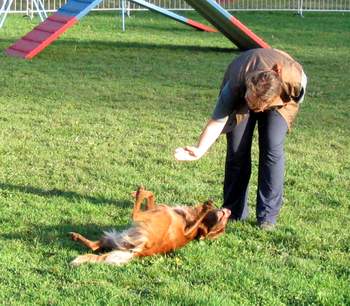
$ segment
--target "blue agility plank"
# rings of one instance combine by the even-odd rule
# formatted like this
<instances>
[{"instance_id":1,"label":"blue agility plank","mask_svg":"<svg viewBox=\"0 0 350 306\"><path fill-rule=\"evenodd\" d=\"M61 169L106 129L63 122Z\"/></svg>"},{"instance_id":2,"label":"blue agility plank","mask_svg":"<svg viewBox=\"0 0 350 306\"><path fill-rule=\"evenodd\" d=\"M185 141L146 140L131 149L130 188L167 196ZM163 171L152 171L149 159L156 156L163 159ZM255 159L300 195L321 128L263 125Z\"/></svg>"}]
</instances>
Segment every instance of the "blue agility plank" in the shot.
<instances>
[{"instance_id":1,"label":"blue agility plank","mask_svg":"<svg viewBox=\"0 0 350 306\"><path fill-rule=\"evenodd\" d=\"M58 9L58 12L62 14L63 15L71 16L75 16L79 20L86 15L102 1L103 0L91 0L93 1L85 0L69 0L65 5Z\"/></svg>"},{"instance_id":2,"label":"blue agility plank","mask_svg":"<svg viewBox=\"0 0 350 306\"><path fill-rule=\"evenodd\" d=\"M157 6L148 2L141 0L128 0L146 8L153 11L161 14L174 20L202 31L211 32L217 32L217 30L200 23L188 18L182 16L163 8Z\"/></svg>"}]
</instances>

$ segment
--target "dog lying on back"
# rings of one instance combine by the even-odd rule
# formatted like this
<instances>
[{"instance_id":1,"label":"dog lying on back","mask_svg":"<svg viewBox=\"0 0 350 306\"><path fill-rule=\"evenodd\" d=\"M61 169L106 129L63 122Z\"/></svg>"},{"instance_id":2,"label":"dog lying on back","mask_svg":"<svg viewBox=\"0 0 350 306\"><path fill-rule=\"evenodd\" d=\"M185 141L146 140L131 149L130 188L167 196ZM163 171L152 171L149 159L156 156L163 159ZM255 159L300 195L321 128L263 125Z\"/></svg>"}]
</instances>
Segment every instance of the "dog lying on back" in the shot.
<instances>
[{"instance_id":1,"label":"dog lying on back","mask_svg":"<svg viewBox=\"0 0 350 306\"><path fill-rule=\"evenodd\" d=\"M139 187L137 191L133 193L135 200L132 216L134 223L130 228L122 232L111 231L104 234L99 241L91 241L79 234L74 232L70 233L72 239L81 243L93 251L110 251L101 255L93 254L88 254L79 256L70 263L75 266L85 263L105 263L117 265L125 264L135 257L151 256L157 254L163 254L171 252L182 247L194 239L213 239L224 233L225 229L230 213L229 209L217 209L213 207L212 202L208 201L203 204L193 207L181 206L175 207L171 207L164 205L156 205L153 193L144 189L143 187ZM141 205L146 198L146 209L142 212Z\"/></svg>"}]
</instances>

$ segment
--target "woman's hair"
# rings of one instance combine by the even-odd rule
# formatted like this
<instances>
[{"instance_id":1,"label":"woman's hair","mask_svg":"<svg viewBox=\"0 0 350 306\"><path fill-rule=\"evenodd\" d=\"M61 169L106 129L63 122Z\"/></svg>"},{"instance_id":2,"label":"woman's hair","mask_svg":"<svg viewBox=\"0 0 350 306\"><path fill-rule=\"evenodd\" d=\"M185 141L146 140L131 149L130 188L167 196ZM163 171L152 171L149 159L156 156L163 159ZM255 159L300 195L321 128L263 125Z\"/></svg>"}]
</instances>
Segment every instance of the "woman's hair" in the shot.
<instances>
[{"instance_id":1,"label":"woman's hair","mask_svg":"<svg viewBox=\"0 0 350 306\"><path fill-rule=\"evenodd\" d=\"M253 100L247 101L249 107L253 109L258 108L267 103L276 96L280 96L282 92L282 81L280 77L276 71L272 70L266 71L256 71L251 73L247 75L246 80L246 94L254 98Z\"/></svg>"}]
</instances>

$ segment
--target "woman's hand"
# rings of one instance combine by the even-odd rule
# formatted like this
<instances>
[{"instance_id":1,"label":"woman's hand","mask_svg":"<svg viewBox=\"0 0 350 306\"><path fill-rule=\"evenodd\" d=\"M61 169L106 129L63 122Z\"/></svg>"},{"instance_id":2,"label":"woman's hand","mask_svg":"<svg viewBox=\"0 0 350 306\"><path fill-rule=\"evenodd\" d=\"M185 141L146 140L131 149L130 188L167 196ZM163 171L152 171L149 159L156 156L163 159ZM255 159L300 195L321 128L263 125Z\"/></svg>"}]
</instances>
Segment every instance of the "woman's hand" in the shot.
<instances>
[{"instance_id":1,"label":"woman's hand","mask_svg":"<svg viewBox=\"0 0 350 306\"><path fill-rule=\"evenodd\" d=\"M189 146L185 146L187 147L181 147L176 149L174 155L175 159L178 161L192 161L200 159L204 154L206 152L202 152L198 147Z\"/></svg>"},{"instance_id":2,"label":"woman's hand","mask_svg":"<svg viewBox=\"0 0 350 306\"><path fill-rule=\"evenodd\" d=\"M181 147L176 149L174 155L175 159L179 161L192 161L200 159L204 155L219 136L225 125L228 119L228 115L224 120L217 120L211 119L208 121L206 126L202 132L197 146L191 146Z\"/></svg>"}]
</instances>

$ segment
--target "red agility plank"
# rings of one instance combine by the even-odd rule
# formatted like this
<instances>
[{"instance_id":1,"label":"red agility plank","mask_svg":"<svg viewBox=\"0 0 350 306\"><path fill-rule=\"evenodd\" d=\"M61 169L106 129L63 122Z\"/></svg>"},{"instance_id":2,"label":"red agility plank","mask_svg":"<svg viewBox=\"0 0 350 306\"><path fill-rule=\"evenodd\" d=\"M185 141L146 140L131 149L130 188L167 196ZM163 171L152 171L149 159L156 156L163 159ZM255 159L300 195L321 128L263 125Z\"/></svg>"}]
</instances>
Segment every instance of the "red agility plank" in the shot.
<instances>
[{"instance_id":1,"label":"red agility plank","mask_svg":"<svg viewBox=\"0 0 350 306\"><path fill-rule=\"evenodd\" d=\"M27 54L26 59L30 59L32 58L53 42L55 40L63 33L69 28L79 21L75 17L71 17L65 24L61 24L63 25L55 31L57 32L52 33L52 35L42 42L38 47Z\"/></svg>"},{"instance_id":2,"label":"red agility plank","mask_svg":"<svg viewBox=\"0 0 350 306\"><path fill-rule=\"evenodd\" d=\"M5 50L6 54L14 57L19 57L25 59L25 58L27 54L28 53L20 51L10 48L9 48Z\"/></svg>"},{"instance_id":3,"label":"red agility plank","mask_svg":"<svg viewBox=\"0 0 350 306\"><path fill-rule=\"evenodd\" d=\"M242 23L236 18L233 16L232 15L231 21L235 27L236 26L238 28L246 35L251 39L258 45L262 48L271 48L265 41L258 36L252 31Z\"/></svg>"},{"instance_id":4,"label":"red agility plank","mask_svg":"<svg viewBox=\"0 0 350 306\"><path fill-rule=\"evenodd\" d=\"M218 32L217 30L203 24L195 21L191 19L189 19L188 18L187 23L197 29L199 29L203 31L210 32Z\"/></svg>"},{"instance_id":5,"label":"red agility plank","mask_svg":"<svg viewBox=\"0 0 350 306\"><path fill-rule=\"evenodd\" d=\"M62 26L66 23L58 22L48 19L47 19L38 26L34 28L37 29L48 32L53 33L54 33L62 28Z\"/></svg>"},{"instance_id":6,"label":"red agility plank","mask_svg":"<svg viewBox=\"0 0 350 306\"><path fill-rule=\"evenodd\" d=\"M51 32L42 31L37 29L34 29L34 30L30 32L23 37L23 39L34 41L41 42L49 38L52 34Z\"/></svg>"},{"instance_id":7,"label":"red agility plank","mask_svg":"<svg viewBox=\"0 0 350 306\"><path fill-rule=\"evenodd\" d=\"M60 14L55 13L21 39L7 49L6 52L8 55L22 57L20 58L30 59L32 58L55 40L64 32L70 27L74 25L78 21L75 17L69 16L64 16Z\"/></svg>"},{"instance_id":8,"label":"red agility plank","mask_svg":"<svg viewBox=\"0 0 350 306\"><path fill-rule=\"evenodd\" d=\"M48 19L53 21L58 22L64 23L69 22L72 18L72 16L68 16L57 13L55 14L54 14L48 17Z\"/></svg>"},{"instance_id":9,"label":"red agility plank","mask_svg":"<svg viewBox=\"0 0 350 306\"><path fill-rule=\"evenodd\" d=\"M11 46L11 48L21 52L25 52L26 53L30 52L34 49L37 48L40 43L41 42L36 42L30 41L23 39L21 39Z\"/></svg>"}]
</instances>

